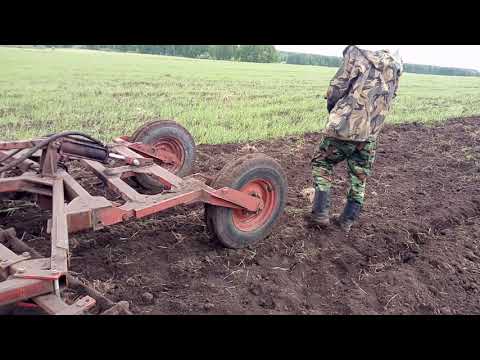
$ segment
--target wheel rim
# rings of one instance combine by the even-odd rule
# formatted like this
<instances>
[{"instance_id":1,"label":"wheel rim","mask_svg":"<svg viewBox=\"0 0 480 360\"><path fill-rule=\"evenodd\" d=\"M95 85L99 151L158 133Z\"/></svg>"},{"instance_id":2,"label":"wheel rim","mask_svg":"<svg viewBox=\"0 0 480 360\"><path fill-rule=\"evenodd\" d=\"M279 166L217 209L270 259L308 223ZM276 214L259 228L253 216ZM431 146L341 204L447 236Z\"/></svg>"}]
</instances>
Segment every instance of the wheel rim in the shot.
<instances>
[{"instance_id":1,"label":"wheel rim","mask_svg":"<svg viewBox=\"0 0 480 360\"><path fill-rule=\"evenodd\" d=\"M248 183L240 189L240 191L261 199L261 204L260 209L255 213L244 210L233 210L232 220L235 227L241 231L248 232L255 231L266 223L271 217L275 209L277 201L277 196L272 185L268 180L258 179Z\"/></svg>"},{"instance_id":2,"label":"wheel rim","mask_svg":"<svg viewBox=\"0 0 480 360\"><path fill-rule=\"evenodd\" d=\"M152 145L155 155L157 155L168 153L169 161L167 162L160 162L162 167L163 167L169 171L175 173L179 171L183 167L185 159L185 151L180 141L174 138L170 137L165 137L159 139Z\"/></svg>"}]
</instances>

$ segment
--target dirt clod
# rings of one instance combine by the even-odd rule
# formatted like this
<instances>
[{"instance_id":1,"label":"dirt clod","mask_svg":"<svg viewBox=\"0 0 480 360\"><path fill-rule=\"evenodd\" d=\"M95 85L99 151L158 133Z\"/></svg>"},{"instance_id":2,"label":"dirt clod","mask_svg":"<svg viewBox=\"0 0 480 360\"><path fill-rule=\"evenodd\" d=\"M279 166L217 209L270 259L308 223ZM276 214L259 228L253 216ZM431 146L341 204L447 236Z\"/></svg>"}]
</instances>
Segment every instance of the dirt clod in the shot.
<instances>
[{"instance_id":1,"label":"dirt clod","mask_svg":"<svg viewBox=\"0 0 480 360\"><path fill-rule=\"evenodd\" d=\"M126 280L126 284L129 286L135 286L136 284L136 282L134 278L130 278Z\"/></svg>"},{"instance_id":2,"label":"dirt clod","mask_svg":"<svg viewBox=\"0 0 480 360\"><path fill-rule=\"evenodd\" d=\"M154 298L153 294L149 293L150 292L146 292L142 294L142 300L143 300L145 304L149 304L153 303Z\"/></svg>"},{"instance_id":3,"label":"dirt clod","mask_svg":"<svg viewBox=\"0 0 480 360\"><path fill-rule=\"evenodd\" d=\"M204 309L207 311L209 311L215 307L216 306L212 303L205 303L204 305Z\"/></svg>"}]
</instances>

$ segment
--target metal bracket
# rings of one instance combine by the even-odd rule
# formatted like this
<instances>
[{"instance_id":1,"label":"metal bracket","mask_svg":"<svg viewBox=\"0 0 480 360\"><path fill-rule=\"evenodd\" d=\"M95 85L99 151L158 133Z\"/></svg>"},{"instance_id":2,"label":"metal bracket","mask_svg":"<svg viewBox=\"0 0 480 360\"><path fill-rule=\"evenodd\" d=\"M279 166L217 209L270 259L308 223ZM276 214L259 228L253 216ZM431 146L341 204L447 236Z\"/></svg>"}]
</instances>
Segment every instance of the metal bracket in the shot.
<instances>
[{"instance_id":1,"label":"metal bracket","mask_svg":"<svg viewBox=\"0 0 480 360\"><path fill-rule=\"evenodd\" d=\"M0 269L5 270L6 270L11 266L20 262L27 260L31 258L31 255L28 253L26 252L21 255L22 256L15 255L14 259L13 257L7 260L1 260L0 258Z\"/></svg>"},{"instance_id":2,"label":"metal bracket","mask_svg":"<svg viewBox=\"0 0 480 360\"><path fill-rule=\"evenodd\" d=\"M51 270L36 270L33 272L23 272L25 273L18 272L13 274L13 277L16 278L26 279L47 280L53 281L57 280L65 274L63 273Z\"/></svg>"},{"instance_id":3,"label":"metal bracket","mask_svg":"<svg viewBox=\"0 0 480 360\"><path fill-rule=\"evenodd\" d=\"M46 295L40 296L33 298L33 301L41 307L45 311L49 314L54 315L80 315L91 308L96 304L95 300L89 296L82 297L73 304L72 305L68 305L60 298L53 294Z\"/></svg>"},{"instance_id":4,"label":"metal bracket","mask_svg":"<svg viewBox=\"0 0 480 360\"><path fill-rule=\"evenodd\" d=\"M89 296L85 296L80 299L73 304L69 306L64 310L60 312L56 313L56 315L78 315L82 314L86 311L95 306L96 302L94 299Z\"/></svg>"}]
</instances>

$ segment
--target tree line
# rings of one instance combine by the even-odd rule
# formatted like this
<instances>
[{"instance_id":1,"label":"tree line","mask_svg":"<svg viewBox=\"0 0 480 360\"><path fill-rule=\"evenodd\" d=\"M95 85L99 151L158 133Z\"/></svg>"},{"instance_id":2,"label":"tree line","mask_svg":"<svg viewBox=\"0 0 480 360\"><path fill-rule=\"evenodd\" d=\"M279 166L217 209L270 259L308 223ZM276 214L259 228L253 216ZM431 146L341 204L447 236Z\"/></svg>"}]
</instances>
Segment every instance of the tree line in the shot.
<instances>
[{"instance_id":1,"label":"tree line","mask_svg":"<svg viewBox=\"0 0 480 360\"><path fill-rule=\"evenodd\" d=\"M340 57L298 53L277 51L273 45L43 45L51 47L70 47L109 51L130 52L205 59L236 61L246 62L269 63L273 63L277 62L289 64L334 67L339 67L343 61ZM415 64L404 64L404 71L410 73L439 75L460 76L480 76L480 72L476 70L468 69Z\"/></svg>"},{"instance_id":2,"label":"tree line","mask_svg":"<svg viewBox=\"0 0 480 360\"><path fill-rule=\"evenodd\" d=\"M283 62L289 64L308 65L334 67L340 67L343 58L338 57L318 55L286 52L281 52L279 55ZM408 73L456 76L480 76L480 72L476 70L459 68L434 66L432 65L410 64L404 64L404 71Z\"/></svg>"},{"instance_id":3,"label":"tree line","mask_svg":"<svg viewBox=\"0 0 480 360\"><path fill-rule=\"evenodd\" d=\"M429 65L413 64L405 64L404 67L405 72L411 73L426 74L442 75L453 76L480 76L480 72L476 70L472 69L468 69L447 67L442 67Z\"/></svg>"},{"instance_id":4,"label":"tree line","mask_svg":"<svg viewBox=\"0 0 480 360\"><path fill-rule=\"evenodd\" d=\"M172 56L206 59L267 63L278 62L278 55L274 45L74 45L64 45L62 46L54 45L54 47L71 47L84 48L94 50L105 50L125 52L131 52Z\"/></svg>"},{"instance_id":5,"label":"tree line","mask_svg":"<svg viewBox=\"0 0 480 360\"><path fill-rule=\"evenodd\" d=\"M342 58L333 56L329 56L308 54L298 53L284 52L280 52L280 57L282 61L288 64L307 65L320 66L335 67L339 67L342 62Z\"/></svg>"}]
</instances>

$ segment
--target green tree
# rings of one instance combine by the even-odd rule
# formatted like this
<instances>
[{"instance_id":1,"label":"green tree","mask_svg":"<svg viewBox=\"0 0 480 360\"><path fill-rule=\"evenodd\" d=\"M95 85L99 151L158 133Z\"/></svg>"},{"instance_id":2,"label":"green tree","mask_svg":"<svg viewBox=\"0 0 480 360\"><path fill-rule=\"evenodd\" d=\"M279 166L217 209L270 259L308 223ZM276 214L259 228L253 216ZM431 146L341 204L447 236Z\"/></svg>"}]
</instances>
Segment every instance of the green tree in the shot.
<instances>
[{"instance_id":1,"label":"green tree","mask_svg":"<svg viewBox=\"0 0 480 360\"><path fill-rule=\"evenodd\" d=\"M211 45L209 48L209 53L211 58L219 60L230 60L234 58L235 52L235 45Z\"/></svg>"},{"instance_id":2,"label":"green tree","mask_svg":"<svg viewBox=\"0 0 480 360\"><path fill-rule=\"evenodd\" d=\"M236 59L240 61L249 62L258 62L267 63L279 61L276 50L273 45L240 45L236 52Z\"/></svg>"}]
</instances>

